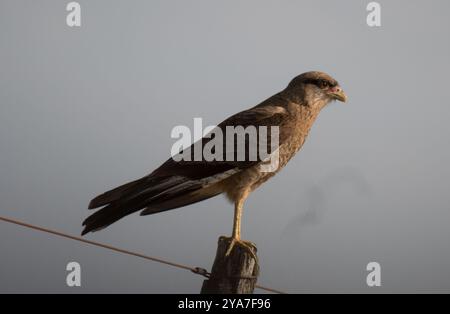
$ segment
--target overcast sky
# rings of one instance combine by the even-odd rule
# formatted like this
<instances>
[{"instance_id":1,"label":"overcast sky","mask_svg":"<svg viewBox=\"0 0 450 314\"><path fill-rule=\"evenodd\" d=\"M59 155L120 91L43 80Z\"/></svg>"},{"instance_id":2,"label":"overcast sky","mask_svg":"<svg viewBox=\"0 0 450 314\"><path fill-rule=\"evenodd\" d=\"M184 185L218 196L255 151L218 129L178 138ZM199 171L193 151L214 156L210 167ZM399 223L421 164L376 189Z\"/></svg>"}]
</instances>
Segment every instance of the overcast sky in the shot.
<instances>
[{"instance_id":1,"label":"overcast sky","mask_svg":"<svg viewBox=\"0 0 450 314\"><path fill-rule=\"evenodd\" d=\"M193 117L202 117L206 124L215 124L234 113L253 106L285 87L292 77L309 70L323 70L337 79L349 97L348 103L333 103L322 111L301 151L280 174L252 194L245 205L242 230L244 239L256 242L261 265L260 284L290 292L450 292L450 233L450 215L449 82L449 1L381 1L381 27L371 28L366 25L366 1L213 1L81 1L81 28L66 26L66 1L54 0L31 1L1 0L0 5L0 215L79 235L89 199L111 188L149 173L169 157L173 142L170 132L175 125L193 126ZM186 271L176 269L0 222L0 292L84 292L199 293L203 278ZM211 268L219 235L231 234L233 207L221 196L208 201L153 216L132 215L103 230L86 238L194 266ZM76 260L82 267L82 288L66 287L66 263ZM381 265L382 287L370 288L366 285L366 265L373 260Z\"/></svg>"}]
</instances>

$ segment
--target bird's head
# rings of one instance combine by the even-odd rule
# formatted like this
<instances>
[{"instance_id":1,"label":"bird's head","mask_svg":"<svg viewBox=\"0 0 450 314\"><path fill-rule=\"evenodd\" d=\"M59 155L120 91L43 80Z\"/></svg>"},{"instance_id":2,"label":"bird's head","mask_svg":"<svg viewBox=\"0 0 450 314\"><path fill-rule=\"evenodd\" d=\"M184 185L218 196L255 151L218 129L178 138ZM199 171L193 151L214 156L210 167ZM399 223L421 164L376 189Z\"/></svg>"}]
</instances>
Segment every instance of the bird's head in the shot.
<instances>
[{"instance_id":1,"label":"bird's head","mask_svg":"<svg viewBox=\"0 0 450 314\"><path fill-rule=\"evenodd\" d=\"M346 103L347 97L337 81L329 75L325 73L317 71L310 71L302 74L294 78L289 84L286 90L294 96L300 98L301 102L307 104L318 104L325 105L333 100L337 100Z\"/></svg>"}]
</instances>

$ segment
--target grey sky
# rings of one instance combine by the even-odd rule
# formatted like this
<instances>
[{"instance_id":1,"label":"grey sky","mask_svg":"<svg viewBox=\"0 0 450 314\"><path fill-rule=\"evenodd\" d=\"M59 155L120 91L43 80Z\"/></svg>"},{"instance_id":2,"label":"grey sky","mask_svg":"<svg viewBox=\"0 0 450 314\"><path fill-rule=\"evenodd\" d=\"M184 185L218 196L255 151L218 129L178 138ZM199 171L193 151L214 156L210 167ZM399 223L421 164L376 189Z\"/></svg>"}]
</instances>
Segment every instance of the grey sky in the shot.
<instances>
[{"instance_id":1,"label":"grey sky","mask_svg":"<svg viewBox=\"0 0 450 314\"><path fill-rule=\"evenodd\" d=\"M169 133L176 124L192 126L194 117L202 117L207 124L215 124L234 113L254 105L284 88L292 77L308 70L323 70L338 79L350 99L346 104L334 103L323 110L304 147L285 169L249 197L244 211L243 238L257 243L261 265L260 284L291 292L448 292L450 288L450 227L449 189L450 173L448 75L450 70L449 1L379 1L382 6L382 28L369 28L366 24L366 1L195 1L79 1L82 8L82 28L67 28L65 5L70 1L0 1L0 214L79 235L89 199L105 190L147 174L168 158L173 141ZM195 293L200 290L202 277L183 271L57 238L0 222L0 292L142 292ZM232 206L221 196L208 201L158 215L143 217L131 216L88 238L195 266L211 268L218 237L232 232ZM68 288L65 284L67 262L78 261L82 268L82 288ZM373 260L381 264L382 288L367 288L365 266Z\"/></svg>"}]
</instances>

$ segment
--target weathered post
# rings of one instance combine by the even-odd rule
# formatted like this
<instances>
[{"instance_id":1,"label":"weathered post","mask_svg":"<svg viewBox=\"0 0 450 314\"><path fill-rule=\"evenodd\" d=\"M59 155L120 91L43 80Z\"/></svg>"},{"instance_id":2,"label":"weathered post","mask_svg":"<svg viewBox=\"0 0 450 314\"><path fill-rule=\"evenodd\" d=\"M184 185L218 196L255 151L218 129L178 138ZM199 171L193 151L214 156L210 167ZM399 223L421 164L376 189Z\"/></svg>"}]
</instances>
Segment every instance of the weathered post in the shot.
<instances>
[{"instance_id":1,"label":"weathered post","mask_svg":"<svg viewBox=\"0 0 450 314\"><path fill-rule=\"evenodd\" d=\"M256 252L256 248L253 250L254 256L247 250L238 245L235 245L229 255L225 256L230 243L230 238L220 237L218 241L218 247L214 263L212 268L210 277L206 280L203 283L201 291L202 294L249 294L253 293L259 273L259 266L257 258L255 260Z\"/></svg>"}]
</instances>

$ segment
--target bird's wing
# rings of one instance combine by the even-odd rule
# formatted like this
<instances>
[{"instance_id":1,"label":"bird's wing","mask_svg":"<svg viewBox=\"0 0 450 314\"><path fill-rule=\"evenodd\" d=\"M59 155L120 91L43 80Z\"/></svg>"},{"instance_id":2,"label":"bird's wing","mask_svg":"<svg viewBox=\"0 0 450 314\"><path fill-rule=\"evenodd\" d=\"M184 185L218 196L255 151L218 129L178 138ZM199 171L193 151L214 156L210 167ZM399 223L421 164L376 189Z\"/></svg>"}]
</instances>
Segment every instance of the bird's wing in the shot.
<instances>
[{"instance_id":1,"label":"bird's wing","mask_svg":"<svg viewBox=\"0 0 450 314\"><path fill-rule=\"evenodd\" d=\"M244 161L239 161L234 158L231 160L227 160L226 155L229 150L224 139L223 146L223 156L222 161L217 160L209 161L204 159L197 161L194 160L194 145L202 145L202 149L212 139L208 137L204 137L201 142L194 143L188 149L191 153L191 160L175 161L172 157L150 175L155 176L166 176L179 175L194 180L205 179L235 169L245 169L252 166L261 161L259 157L255 160L248 159L249 145L249 137L245 137L245 151L246 155ZM260 129L258 127L264 126L268 127L266 136L270 137L270 126L280 126L288 114L284 107L275 105L267 105L254 107L236 114L228 118L217 126L225 136L227 126L241 126L245 128L249 126L255 126L258 138ZM234 141L234 152L238 151L237 145L237 141ZM270 146L270 140L266 145ZM281 133L282 138L286 135ZM271 151L269 146L267 152ZM283 138L278 140L282 142Z\"/></svg>"}]
</instances>

